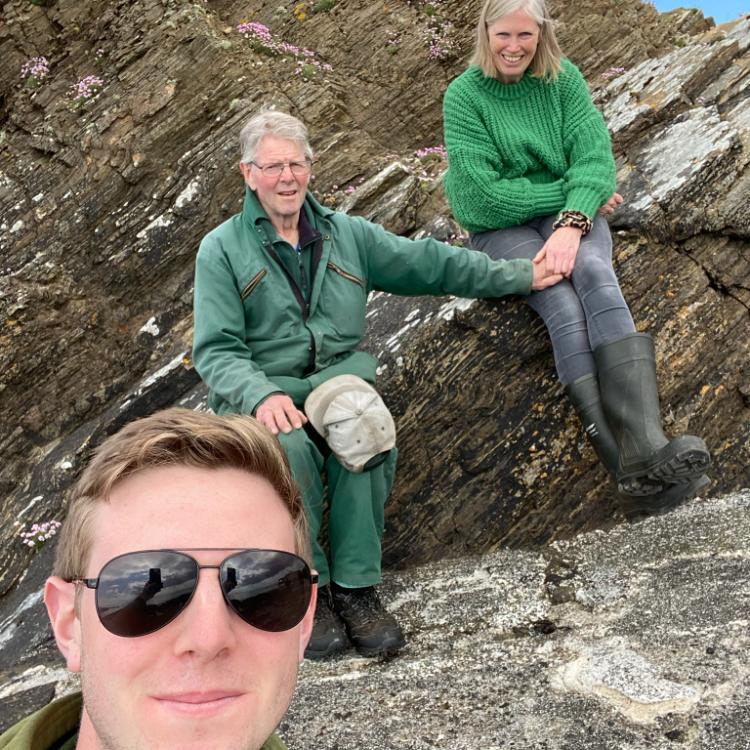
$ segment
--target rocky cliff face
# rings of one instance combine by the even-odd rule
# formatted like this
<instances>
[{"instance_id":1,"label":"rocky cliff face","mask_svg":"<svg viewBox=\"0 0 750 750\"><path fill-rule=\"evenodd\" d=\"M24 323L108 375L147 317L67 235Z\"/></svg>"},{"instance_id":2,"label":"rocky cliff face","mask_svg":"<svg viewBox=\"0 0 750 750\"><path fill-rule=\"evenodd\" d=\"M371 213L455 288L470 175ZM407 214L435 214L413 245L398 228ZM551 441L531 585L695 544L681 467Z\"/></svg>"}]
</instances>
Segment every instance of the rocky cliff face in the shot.
<instances>
[{"instance_id":1,"label":"rocky cliff face","mask_svg":"<svg viewBox=\"0 0 750 750\"><path fill-rule=\"evenodd\" d=\"M13 2L3 3L0 31L0 438L1 450L0 613L35 595L29 583L48 562L20 543L18 526L61 516L64 493L95 443L129 419L170 403L201 404L204 394L190 361L192 261L201 235L240 208L236 137L242 122L263 103L274 103L308 122L319 161L315 185L321 199L384 221L394 232L456 235L439 184L441 157L416 151L441 143L441 92L465 64L478 3L390 0L386 2L178 2L171 0ZM750 293L748 188L750 151L750 20L716 29L695 11L662 15L639 1L553 2L564 49L584 70L611 129L626 203L611 223L616 234L616 266L638 325L655 336L667 427L704 435L716 458L709 495L749 485L750 391L747 366ZM382 389L398 420L402 461L388 519L386 558L393 565L545 542L618 521L607 482L554 378L551 354L541 325L522 304L391 298L372 299L367 347L382 357ZM33 63L21 78L22 65L42 55L48 64Z\"/></svg>"}]
</instances>

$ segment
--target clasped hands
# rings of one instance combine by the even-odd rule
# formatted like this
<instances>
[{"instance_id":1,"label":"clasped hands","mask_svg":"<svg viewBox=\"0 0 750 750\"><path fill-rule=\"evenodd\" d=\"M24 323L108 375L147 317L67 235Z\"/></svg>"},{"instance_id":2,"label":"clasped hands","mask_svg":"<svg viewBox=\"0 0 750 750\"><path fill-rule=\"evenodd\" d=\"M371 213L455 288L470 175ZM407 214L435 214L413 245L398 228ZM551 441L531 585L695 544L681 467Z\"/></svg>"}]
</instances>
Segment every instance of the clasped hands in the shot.
<instances>
[{"instance_id":1,"label":"clasped hands","mask_svg":"<svg viewBox=\"0 0 750 750\"><path fill-rule=\"evenodd\" d=\"M582 235L581 230L573 227L560 227L552 233L542 248L533 259L533 278L532 289L537 290L543 289L558 282L563 278L569 278L573 271L578 250ZM600 215L611 215L623 201L623 197L616 191L599 210Z\"/></svg>"}]
</instances>

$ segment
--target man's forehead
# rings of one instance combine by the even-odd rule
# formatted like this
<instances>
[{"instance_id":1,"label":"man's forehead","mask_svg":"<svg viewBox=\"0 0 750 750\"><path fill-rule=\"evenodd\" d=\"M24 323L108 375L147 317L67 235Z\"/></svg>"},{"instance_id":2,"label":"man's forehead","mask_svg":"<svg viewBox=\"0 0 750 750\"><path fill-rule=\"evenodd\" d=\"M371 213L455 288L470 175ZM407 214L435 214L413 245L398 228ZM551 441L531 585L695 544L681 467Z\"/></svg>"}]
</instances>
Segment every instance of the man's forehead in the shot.
<instances>
[{"instance_id":1,"label":"man's forehead","mask_svg":"<svg viewBox=\"0 0 750 750\"><path fill-rule=\"evenodd\" d=\"M303 157L305 151L302 144L293 140L271 135L265 135L260 142L257 150L257 154L269 158L289 156L299 157Z\"/></svg>"},{"instance_id":2,"label":"man's forehead","mask_svg":"<svg viewBox=\"0 0 750 750\"><path fill-rule=\"evenodd\" d=\"M201 547L230 548L264 547L294 551L293 521L286 505L265 478L239 469L197 469L193 467L161 467L136 473L114 486L108 501L99 503L92 519L92 564L99 565L121 553L147 549Z\"/></svg>"}]
</instances>

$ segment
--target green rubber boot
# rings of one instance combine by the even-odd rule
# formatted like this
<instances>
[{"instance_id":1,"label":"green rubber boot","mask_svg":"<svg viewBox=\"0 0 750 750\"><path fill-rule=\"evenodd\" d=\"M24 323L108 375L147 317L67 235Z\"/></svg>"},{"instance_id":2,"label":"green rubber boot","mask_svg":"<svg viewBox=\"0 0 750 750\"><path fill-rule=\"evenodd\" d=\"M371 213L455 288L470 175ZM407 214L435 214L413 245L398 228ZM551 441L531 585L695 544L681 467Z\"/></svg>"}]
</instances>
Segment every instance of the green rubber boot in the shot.
<instances>
[{"instance_id":1,"label":"green rubber boot","mask_svg":"<svg viewBox=\"0 0 750 750\"><path fill-rule=\"evenodd\" d=\"M704 441L697 436L683 435L669 440L662 431L653 342L648 334L633 333L623 338L600 346L594 352L597 367L603 411L617 445L619 454L616 476L618 488L623 494L638 496L653 494L652 487L656 485L689 484L701 477L710 464L710 455Z\"/></svg>"},{"instance_id":2,"label":"green rubber boot","mask_svg":"<svg viewBox=\"0 0 750 750\"><path fill-rule=\"evenodd\" d=\"M602 406L597 376L592 374L582 377L565 387L566 394L573 404L589 439L601 463L612 477L616 476L619 463L619 449L607 422ZM642 481L637 484L639 495L628 495L618 491L619 506L629 520L635 520L644 516L663 513L696 496L710 482L704 474L686 483L670 484L655 483Z\"/></svg>"}]
</instances>

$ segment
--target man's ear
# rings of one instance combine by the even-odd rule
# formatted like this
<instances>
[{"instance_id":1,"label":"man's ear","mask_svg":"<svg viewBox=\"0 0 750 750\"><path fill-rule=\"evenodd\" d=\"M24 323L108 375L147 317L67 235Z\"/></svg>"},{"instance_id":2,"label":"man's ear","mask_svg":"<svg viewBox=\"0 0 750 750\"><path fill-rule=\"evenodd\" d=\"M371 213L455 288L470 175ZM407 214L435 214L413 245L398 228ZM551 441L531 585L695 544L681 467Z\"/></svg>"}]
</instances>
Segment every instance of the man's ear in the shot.
<instances>
[{"instance_id":1,"label":"man's ear","mask_svg":"<svg viewBox=\"0 0 750 750\"><path fill-rule=\"evenodd\" d=\"M311 636L314 622L314 617L317 598L318 588L317 584L312 587L311 598L308 608L301 623L299 653L299 662L301 663L304 658L304 653Z\"/></svg>"},{"instance_id":2,"label":"man's ear","mask_svg":"<svg viewBox=\"0 0 750 750\"><path fill-rule=\"evenodd\" d=\"M252 190L256 190L256 184L252 170L252 165L246 162L240 161L239 163L239 167L242 174L245 182Z\"/></svg>"},{"instance_id":3,"label":"man's ear","mask_svg":"<svg viewBox=\"0 0 750 750\"><path fill-rule=\"evenodd\" d=\"M69 670L73 672L80 672L81 666L81 633L80 622L75 607L75 585L65 581L57 576L52 576L46 580L44 592L44 601L58 647L65 659Z\"/></svg>"}]
</instances>

